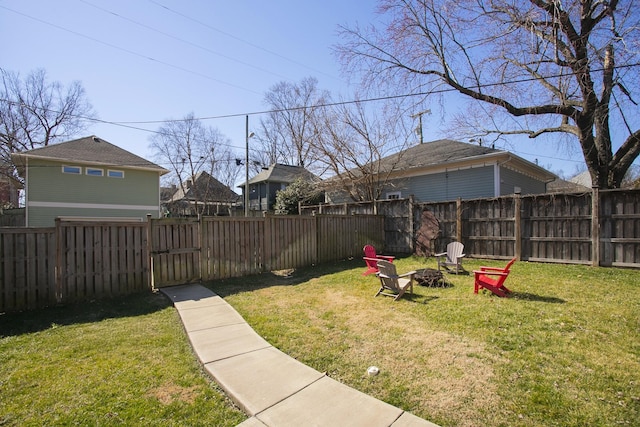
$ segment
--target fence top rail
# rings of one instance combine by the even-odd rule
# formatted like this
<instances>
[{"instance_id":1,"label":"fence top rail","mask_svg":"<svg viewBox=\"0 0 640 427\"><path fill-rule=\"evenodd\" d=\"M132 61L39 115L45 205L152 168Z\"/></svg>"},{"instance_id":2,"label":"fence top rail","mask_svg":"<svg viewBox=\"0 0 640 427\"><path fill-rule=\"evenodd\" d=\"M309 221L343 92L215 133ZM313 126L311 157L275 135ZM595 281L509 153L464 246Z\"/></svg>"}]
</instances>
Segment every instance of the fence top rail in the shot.
<instances>
[{"instance_id":1,"label":"fence top rail","mask_svg":"<svg viewBox=\"0 0 640 427\"><path fill-rule=\"evenodd\" d=\"M150 221L155 223L170 224L198 223L198 218L192 217L181 217L179 218L150 218Z\"/></svg>"},{"instance_id":2,"label":"fence top rail","mask_svg":"<svg viewBox=\"0 0 640 427\"><path fill-rule=\"evenodd\" d=\"M134 221L81 221L60 221L58 226L63 227L108 227L115 226L119 227L123 226L144 227L146 226L146 222Z\"/></svg>"},{"instance_id":3,"label":"fence top rail","mask_svg":"<svg viewBox=\"0 0 640 427\"><path fill-rule=\"evenodd\" d=\"M251 216L247 217L241 216L202 216L202 220L206 222L236 222L240 221L249 222L259 222L265 219L262 217L255 217Z\"/></svg>"},{"instance_id":4,"label":"fence top rail","mask_svg":"<svg viewBox=\"0 0 640 427\"><path fill-rule=\"evenodd\" d=\"M53 233L56 229L53 227L0 227L0 233L5 234L15 234L36 233Z\"/></svg>"},{"instance_id":5,"label":"fence top rail","mask_svg":"<svg viewBox=\"0 0 640 427\"><path fill-rule=\"evenodd\" d=\"M381 214L362 214L358 213L342 214L326 214L322 213L324 214L316 214L315 216L319 217L330 218L334 217L336 218L355 217L353 216L362 217L370 217L374 218L379 217L385 217L385 215Z\"/></svg>"}]
</instances>

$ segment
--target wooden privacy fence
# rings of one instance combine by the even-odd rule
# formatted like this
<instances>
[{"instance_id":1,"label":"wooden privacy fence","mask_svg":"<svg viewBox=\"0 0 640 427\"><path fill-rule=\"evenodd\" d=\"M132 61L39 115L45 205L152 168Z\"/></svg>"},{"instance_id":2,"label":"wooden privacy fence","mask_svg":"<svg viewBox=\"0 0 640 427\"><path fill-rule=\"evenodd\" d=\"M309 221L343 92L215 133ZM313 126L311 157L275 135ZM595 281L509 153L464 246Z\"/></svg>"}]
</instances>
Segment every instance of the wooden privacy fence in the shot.
<instances>
[{"instance_id":1,"label":"wooden privacy fence","mask_svg":"<svg viewBox=\"0 0 640 427\"><path fill-rule=\"evenodd\" d=\"M379 215L384 217L384 243L385 251L393 253L413 252L414 228L414 217L411 213L413 208L413 199L378 200L376 201L345 203L329 205L299 206L299 213L302 215L335 215L342 216Z\"/></svg>"},{"instance_id":2,"label":"wooden privacy fence","mask_svg":"<svg viewBox=\"0 0 640 427\"><path fill-rule=\"evenodd\" d=\"M62 303L127 294L159 287L205 280L221 279L303 266L361 255L363 246L368 243L384 248L383 217L370 215L353 216L325 215L308 217L270 216L262 218L214 217L199 220L179 219L151 219L146 222L119 222L57 221L54 228L0 228L0 312L34 309Z\"/></svg>"},{"instance_id":3,"label":"wooden privacy fence","mask_svg":"<svg viewBox=\"0 0 640 427\"><path fill-rule=\"evenodd\" d=\"M406 199L310 206L300 206L300 213L329 212L343 214L373 213L385 216L385 246L387 250L400 253L414 253L416 248L416 234L420 228L424 211L429 211L439 223L439 235L431 244L431 252L441 252L450 241L461 241L465 246L465 251L470 257L507 259L515 256L522 260L640 268L640 190L594 190L582 193L550 194L520 196L516 195L494 198L421 203L415 203L412 197Z\"/></svg>"},{"instance_id":4,"label":"wooden privacy fence","mask_svg":"<svg viewBox=\"0 0 640 427\"><path fill-rule=\"evenodd\" d=\"M34 309L56 303L55 274L56 251L55 228L33 228L29 229L21 228L0 228L0 312L27 309Z\"/></svg>"},{"instance_id":5,"label":"wooden privacy fence","mask_svg":"<svg viewBox=\"0 0 640 427\"><path fill-rule=\"evenodd\" d=\"M79 301L102 297L127 294L148 288L147 226L140 222L97 223L56 221L55 228L0 228L0 312L40 308L63 302Z\"/></svg>"},{"instance_id":6,"label":"wooden privacy fence","mask_svg":"<svg viewBox=\"0 0 640 427\"><path fill-rule=\"evenodd\" d=\"M318 215L314 216L266 216L262 218L206 217L199 220L169 219L150 219L151 251L151 262L153 266L153 287L161 287L203 280L213 280L305 266L361 255L364 244L374 244L381 248L384 244L383 217L372 215L347 216L341 215Z\"/></svg>"},{"instance_id":7,"label":"wooden privacy fence","mask_svg":"<svg viewBox=\"0 0 640 427\"><path fill-rule=\"evenodd\" d=\"M462 200L437 203L426 203L417 205L417 217L425 209L431 211L440 223L440 235L434 244L440 249L451 241L456 240L465 243L465 251L470 257L489 258L507 258L516 257L523 260L536 261L587 264L597 266L640 267L640 190L599 190L595 189L592 193L550 194L523 196L517 195L490 199Z\"/></svg>"}]
</instances>

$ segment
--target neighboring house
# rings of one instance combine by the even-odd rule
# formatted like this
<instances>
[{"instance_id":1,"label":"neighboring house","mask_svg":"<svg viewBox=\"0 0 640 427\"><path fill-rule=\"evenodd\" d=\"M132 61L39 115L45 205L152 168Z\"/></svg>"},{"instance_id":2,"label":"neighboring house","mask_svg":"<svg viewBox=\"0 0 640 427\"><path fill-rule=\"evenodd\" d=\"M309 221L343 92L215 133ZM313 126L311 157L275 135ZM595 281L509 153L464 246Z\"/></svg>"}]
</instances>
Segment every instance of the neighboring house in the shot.
<instances>
[{"instance_id":1,"label":"neighboring house","mask_svg":"<svg viewBox=\"0 0 640 427\"><path fill-rule=\"evenodd\" d=\"M584 171L580 173L569 179L568 181L573 183L587 188L590 189L592 188L592 181L591 176L589 171Z\"/></svg>"},{"instance_id":2,"label":"neighboring house","mask_svg":"<svg viewBox=\"0 0 640 427\"><path fill-rule=\"evenodd\" d=\"M589 182L589 186L584 185L578 181L579 182L574 182L573 178L565 180L559 178L547 184L547 193L575 193L586 192L591 191L591 187Z\"/></svg>"},{"instance_id":3,"label":"neighboring house","mask_svg":"<svg viewBox=\"0 0 640 427\"><path fill-rule=\"evenodd\" d=\"M507 151L444 139L417 145L382 159L378 169L384 175L382 193L382 199L405 198L413 194L416 201L420 202L453 200L459 198L465 199L495 197L517 193L526 194L538 194L547 192L546 184L557 178L554 174L539 166ZM331 203L339 203L347 200L343 193L333 193L329 198Z\"/></svg>"},{"instance_id":4,"label":"neighboring house","mask_svg":"<svg viewBox=\"0 0 640 427\"><path fill-rule=\"evenodd\" d=\"M149 214L156 218L161 216L160 203L160 176L168 172L166 169L95 136L90 136L70 141L56 144L19 153L12 154L12 158L25 180L26 225L32 227L52 227L57 217L83 218L116 218L142 220Z\"/></svg>"},{"instance_id":5,"label":"neighboring house","mask_svg":"<svg viewBox=\"0 0 640 427\"><path fill-rule=\"evenodd\" d=\"M171 216L192 216L200 214L207 215L229 215L229 208L237 206L241 197L227 186L223 184L206 172L202 171L197 174L194 180L187 180L184 184L184 188L177 188L170 198L163 204Z\"/></svg>"},{"instance_id":6,"label":"neighboring house","mask_svg":"<svg viewBox=\"0 0 640 427\"><path fill-rule=\"evenodd\" d=\"M18 208L19 206L20 190L22 190L23 186L17 179L12 176L13 167L2 162L0 162L0 209L5 208Z\"/></svg>"},{"instance_id":7,"label":"neighboring house","mask_svg":"<svg viewBox=\"0 0 640 427\"><path fill-rule=\"evenodd\" d=\"M277 192L284 189L298 178L309 181L319 182L320 178L302 167L275 163L268 167L263 169L259 174L249 180L249 210L268 211L273 210ZM245 187L245 183L238 186L242 189L242 196L244 201Z\"/></svg>"}]
</instances>

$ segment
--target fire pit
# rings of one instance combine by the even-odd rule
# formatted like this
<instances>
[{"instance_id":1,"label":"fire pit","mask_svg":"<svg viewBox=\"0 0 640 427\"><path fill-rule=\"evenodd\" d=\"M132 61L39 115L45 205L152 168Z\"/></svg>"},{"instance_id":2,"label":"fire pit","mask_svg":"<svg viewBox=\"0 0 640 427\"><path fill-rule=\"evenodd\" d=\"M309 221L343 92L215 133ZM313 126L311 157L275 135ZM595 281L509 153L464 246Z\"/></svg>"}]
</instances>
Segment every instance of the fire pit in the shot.
<instances>
[{"instance_id":1,"label":"fire pit","mask_svg":"<svg viewBox=\"0 0 640 427\"><path fill-rule=\"evenodd\" d=\"M436 269L426 268L424 269L416 270L416 273L414 277L416 281L419 285L433 287L446 287L447 283L441 271Z\"/></svg>"}]
</instances>

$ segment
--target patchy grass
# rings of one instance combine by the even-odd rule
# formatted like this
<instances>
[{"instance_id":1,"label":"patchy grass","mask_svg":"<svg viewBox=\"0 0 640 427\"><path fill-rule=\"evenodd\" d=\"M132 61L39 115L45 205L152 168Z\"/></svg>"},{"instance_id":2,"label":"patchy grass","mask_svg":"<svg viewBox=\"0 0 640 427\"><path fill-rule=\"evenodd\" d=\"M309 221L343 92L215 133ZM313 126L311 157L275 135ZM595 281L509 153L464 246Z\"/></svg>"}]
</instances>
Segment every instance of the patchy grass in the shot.
<instances>
[{"instance_id":1,"label":"patchy grass","mask_svg":"<svg viewBox=\"0 0 640 427\"><path fill-rule=\"evenodd\" d=\"M516 292L512 298L502 300L487 293L473 295L473 276L447 276L451 287L431 288L416 286L414 296L396 301L386 297L373 298L379 284L374 276L363 277L364 265L359 259L334 264L223 281L207 284L236 308L261 335L288 354L346 384L444 426L532 426L637 425L640 414L640 271L517 262L506 284ZM0 315L0 425L236 425L246 418L204 374L189 346L177 313L161 295L137 295L125 298L19 314ZM398 271L435 266L435 261L409 257L396 260ZM484 264L498 266L505 262L465 260L468 271ZM371 364L380 367L380 375L370 378L365 372Z\"/></svg>"},{"instance_id":2,"label":"patchy grass","mask_svg":"<svg viewBox=\"0 0 640 427\"><path fill-rule=\"evenodd\" d=\"M264 275L210 283L210 287L235 307L256 330L275 346L301 361L355 388L444 426L637 425L640 415L640 271L594 267L517 262L506 284L516 293L512 298L502 299L487 293L473 294L473 275L446 275L452 286L443 288L416 287L413 297L395 301L386 297L372 298L379 286L375 276L363 277L364 265L359 259L335 264L299 270L287 275ZM435 261L409 257L395 261L399 272L435 266ZM506 262L465 260L468 271L484 265L503 266ZM380 367L380 375L368 377L366 371L371 364Z\"/></svg>"},{"instance_id":3,"label":"patchy grass","mask_svg":"<svg viewBox=\"0 0 640 427\"><path fill-rule=\"evenodd\" d=\"M146 294L111 300L24 313L0 315L0 425L17 426L68 425L150 425L167 426L198 425L235 426L246 418L204 374L191 350L176 312L162 295Z\"/></svg>"}]
</instances>

